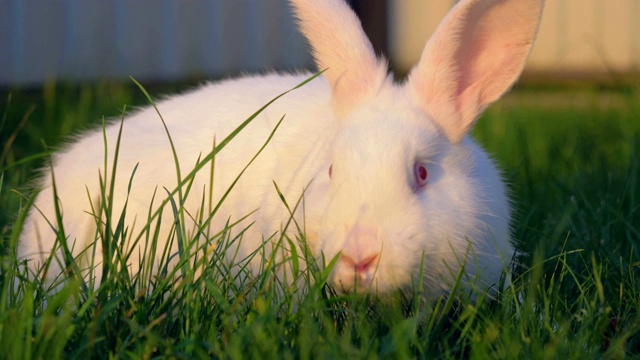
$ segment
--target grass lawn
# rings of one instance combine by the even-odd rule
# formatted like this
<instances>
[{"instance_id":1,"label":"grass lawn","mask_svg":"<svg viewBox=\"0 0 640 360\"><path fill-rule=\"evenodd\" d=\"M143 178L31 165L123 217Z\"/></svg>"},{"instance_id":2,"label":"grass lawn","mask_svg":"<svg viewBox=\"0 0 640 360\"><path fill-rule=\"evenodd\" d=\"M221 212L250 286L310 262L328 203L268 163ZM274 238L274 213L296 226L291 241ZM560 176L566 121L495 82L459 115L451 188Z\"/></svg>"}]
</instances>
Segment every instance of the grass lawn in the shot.
<instances>
[{"instance_id":1,"label":"grass lawn","mask_svg":"<svg viewBox=\"0 0 640 360\"><path fill-rule=\"evenodd\" d=\"M553 89L519 88L487 111L472 134L498 160L510 185L515 213L513 235L521 252L512 285L495 299L470 302L463 293L427 302L421 298L419 289L382 298L335 294L321 283L325 274L316 269L299 275L317 279L302 295L293 295L291 290L273 280L273 268L267 265L263 275L244 284L235 283L215 256L200 265L203 276L194 281L192 269L182 274L184 282L170 276L153 279L153 287L124 271L113 271L97 290L86 289L73 277L57 293L48 295L40 283L16 280L20 275L12 255L17 237L13 225L28 201L25 186L46 159L45 146L55 146L68 135L121 113L123 106L147 105L144 95L133 83L103 83L78 87L50 84L35 90L0 91L0 251L2 255L0 283L0 357L61 359L76 358L352 358L489 358L576 359L640 357L640 148L640 90ZM167 88L146 87L154 98L166 94ZM171 86L171 92L183 87Z\"/></svg>"}]
</instances>

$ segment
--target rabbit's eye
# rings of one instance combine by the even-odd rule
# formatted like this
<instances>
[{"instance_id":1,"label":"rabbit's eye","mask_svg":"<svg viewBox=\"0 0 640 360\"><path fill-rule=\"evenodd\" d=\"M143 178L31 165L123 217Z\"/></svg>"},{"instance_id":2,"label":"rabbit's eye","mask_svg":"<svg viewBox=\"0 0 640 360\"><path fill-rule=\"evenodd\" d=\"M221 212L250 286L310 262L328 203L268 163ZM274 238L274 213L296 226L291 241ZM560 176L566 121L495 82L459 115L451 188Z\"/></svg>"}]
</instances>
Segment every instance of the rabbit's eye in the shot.
<instances>
[{"instance_id":1,"label":"rabbit's eye","mask_svg":"<svg viewBox=\"0 0 640 360\"><path fill-rule=\"evenodd\" d=\"M331 164L328 171L329 177L330 179L332 176L332 164Z\"/></svg>"},{"instance_id":2,"label":"rabbit's eye","mask_svg":"<svg viewBox=\"0 0 640 360\"><path fill-rule=\"evenodd\" d=\"M414 165L414 174L416 186L419 188L425 187L427 183L428 173L427 168L425 164L420 162L416 162Z\"/></svg>"}]
</instances>

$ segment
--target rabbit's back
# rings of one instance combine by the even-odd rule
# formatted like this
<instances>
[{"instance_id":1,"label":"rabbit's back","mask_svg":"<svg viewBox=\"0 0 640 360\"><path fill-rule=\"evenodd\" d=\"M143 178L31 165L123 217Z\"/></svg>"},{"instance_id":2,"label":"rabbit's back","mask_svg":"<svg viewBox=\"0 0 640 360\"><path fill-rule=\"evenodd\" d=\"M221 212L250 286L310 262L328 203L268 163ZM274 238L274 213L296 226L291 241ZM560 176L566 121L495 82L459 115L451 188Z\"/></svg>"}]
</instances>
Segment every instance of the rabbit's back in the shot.
<instances>
[{"instance_id":1,"label":"rabbit's back","mask_svg":"<svg viewBox=\"0 0 640 360\"><path fill-rule=\"evenodd\" d=\"M335 125L331 111L328 89L323 79L318 78L275 102L257 117L216 155L213 182L210 177L211 161L196 173L185 203L188 233L194 234L196 220L202 213L205 220L231 184L264 144L280 120L284 119L263 151L245 172L218 211L220 215L213 218L209 228L213 234L220 230L229 219L231 223L256 210L266 213L252 218L253 224L245 241L259 242L263 233L278 229L287 212L280 201L274 186L274 181L289 201L297 201L324 160L317 154L326 144ZM276 96L296 86L312 74L295 75L272 74L239 78L209 84L187 93L159 101L156 106L173 141L182 179L219 143L257 110ZM113 221L117 221L125 206L129 241L133 242L144 229L149 217L176 187L178 183L176 164L167 133L154 107L146 107L125 118L118 147L113 205ZM53 172L62 215L64 230L73 253L77 255L96 240L96 217L102 200L100 178L113 182L113 163L121 123L116 119L104 129L98 128L80 135L53 157ZM41 177L40 191L24 225L19 248L19 258L32 259L32 267L42 263L54 246L56 235L52 227L57 228L51 172L46 170ZM175 222L168 203L161 220L159 241L166 241ZM105 171L105 137L109 156ZM249 223L238 225L238 231ZM139 258L135 252L131 259Z\"/></svg>"}]
</instances>

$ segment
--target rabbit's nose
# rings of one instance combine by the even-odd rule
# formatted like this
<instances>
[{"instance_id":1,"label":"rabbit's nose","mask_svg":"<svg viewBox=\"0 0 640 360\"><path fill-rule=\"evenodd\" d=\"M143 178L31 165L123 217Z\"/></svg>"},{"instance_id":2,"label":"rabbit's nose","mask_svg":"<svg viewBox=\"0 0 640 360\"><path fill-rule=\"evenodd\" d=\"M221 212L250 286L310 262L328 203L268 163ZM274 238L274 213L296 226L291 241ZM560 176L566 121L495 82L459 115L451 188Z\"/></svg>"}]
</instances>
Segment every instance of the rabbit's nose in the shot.
<instances>
[{"instance_id":1,"label":"rabbit's nose","mask_svg":"<svg viewBox=\"0 0 640 360\"><path fill-rule=\"evenodd\" d=\"M344 254L340 256L339 260L343 269L343 274L339 281L340 281L341 285L356 291L359 292L371 291L370 287L373 285L374 278L378 267L379 253L378 253L362 258L354 258Z\"/></svg>"},{"instance_id":2,"label":"rabbit's nose","mask_svg":"<svg viewBox=\"0 0 640 360\"><path fill-rule=\"evenodd\" d=\"M374 284L379 268L381 253L381 240L376 229L370 226L356 225L347 230L346 236L346 240L343 244L334 273L334 281L346 290L352 291L352 290L365 292L370 290L370 287Z\"/></svg>"},{"instance_id":3,"label":"rabbit's nose","mask_svg":"<svg viewBox=\"0 0 640 360\"><path fill-rule=\"evenodd\" d=\"M363 259L353 258L347 255L343 254L340 257L340 261L344 262L346 266L353 269L356 275L366 278L368 273L372 273L374 272L378 262L379 252Z\"/></svg>"}]
</instances>

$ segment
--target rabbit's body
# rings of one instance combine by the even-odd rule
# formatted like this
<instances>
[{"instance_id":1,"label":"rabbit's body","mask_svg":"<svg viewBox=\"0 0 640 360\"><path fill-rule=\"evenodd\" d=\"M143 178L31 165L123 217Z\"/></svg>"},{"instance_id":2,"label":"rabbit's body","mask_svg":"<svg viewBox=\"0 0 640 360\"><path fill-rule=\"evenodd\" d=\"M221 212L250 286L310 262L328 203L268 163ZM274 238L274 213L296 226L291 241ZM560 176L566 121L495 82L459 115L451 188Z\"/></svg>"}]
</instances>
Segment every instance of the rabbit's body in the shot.
<instances>
[{"instance_id":1,"label":"rabbit's body","mask_svg":"<svg viewBox=\"0 0 640 360\"><path fill-rule=\"evenodd\" d=\"M242 170L259 150L282 117L287 114L270 143L240 179L219 210L224 216L213 217L210 228L214 234L223 228L228 219L233 222L259 209L261 215L245 222L243 227L255 221L243 238L244 248L259 248L263 234L267 237L280 229L282 220L289 217L271 181L259 181L255 179L273 179L289 201L296 201L327 159L327 146L336 125L331 113L329 93L324 81L319 79L269 107L241 132L216 156L212 198L214 206ZM254 112L277 95L299 84L312 74L289 75L273 74L264 76L248 77L207 85L195 91L158 102L157 106L173 140L183 177L193 169L197 161L212 151L215 139L220 142ZM135 239L146 224L151 209L155 211L167 196L166 189L171 191L177 187L176 167L169 140L159 116L151 106L129 115L124 122L119 146L114 195L114 222L118 219L127 200L127 190L133 170L137 166L128 198L125 224L129 225L128 235ZM93 214L97 214L101 194L100 175L105 178L103 130L99 128L80 135L77 141L66 145L53 159L57 193L60 199L64 230L76 255L95 241L96 226ZM51 173L42 175L39 194L34 205L39 211L31 211L25 222L19 248L19 257L33 259L33 265L42 264L50 252L56 237L45 217L56 227ZM207 211L211 184L209 164L197 173L184 208L193 216L200 213L204 196ZM120 125L119 119L106 126L109 161L107 169L111 172ZM161 223L162 229L159 239L166 241L174 221L171 205L165 205ZM302 114L311 111L322 116L323 121L303 121ZM277 171L284 166L294 167L296 171ZM193 233L195 224L191 221L186 227ZM50 273L56 276L60 269L55 268ZM178 249L174 242L172 254ZM314 103L302 99L314 98ZM139 259L136 253L131 260Z\"/></svg>"},{"instance_id":2,"label":"rabbit's body","mask_svg":"<svg viewBox=\"0 0 640 360\"><path fill-rule=\"evenodd\" d=\"M231 230L237 234L250 226L228 255L239 261L262 247L268 253L280 236L270 237L284 228L293 240L301 228L315 258L321 263L338 257L329 282L341 289L384 292L413 285L421 275L427 292L433 294L448 290L461 269L465 268L463 282L492 288L514 254L509 232L509 203L498 171L486 154L466 135L482 109L501 95L519 75L536 29L542 2L537 0L499 2L470 0L458 3L427 45L421 61L404 84L394 84L387 75L385 63L375 58L356 18L341 0L292 0L304 32L312 44L319 68L329 68L323 75L276 101L257 117L215 157L212 197L209 164L197 173L184 206L187 233L195 234L196 220L203 214L205 220L233 181L261 147L283 115L287 114L266 148L248 168L200 236L204 243L226 225L250 216ZM161 101L157 105L175 145L183 178L213 147L215 138L219 142L266 102L308 78L311 73L295 75L274 74L229 80ZM128 237L136 238L146 223L150 209L155 210L177 184L176 168L168 138L156 110L148 107L128 117L123 125L114 195L114 214L119 214L127 199L127 189L134 167L138 166L128 195L126 224ZM86 132L53 158L53 168L62 210L64 230L76 256L96 240L96 221L93 215L100 199L99 173L105 175L103 129ZM36 269L52 251L56 237L45 217L56 227L51 174L46 173L35 204L39 211L30 211L20 239L19 256L30 260L31 269ZM513 11L521 11L512 26L522 28L513 39L492 28L491 17L513 17ZM158 241L170 239L174 218L170 205L165 206ZM120 123L116 121L106 127L110 171ZM134 272L145 253L142 241L134 247L128 264ZM304 200L294 213L295 225L286 226L291 216L276 190L275 183L292 209L303 196ZM484 51L485 32L496 32L497 44ZM326 31L333 14L346 33ZM479 35L459 30L467 25L478 28ZM451 51L456 41L472 50ZM56 276L61 270L54 264L48 276ZM458 30L463 40L447 41ZM494 55L504 63L486 62ZM261 256L254 258L254 269L258 269ZM496 81L491 78L493 71L501 75ZM171 253L179 251L175 240Z\"/></svg>"}]
</instances>

